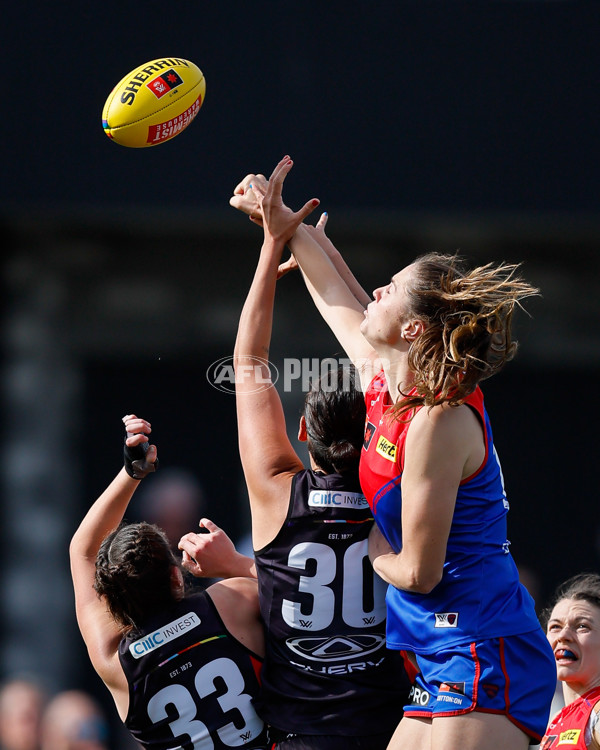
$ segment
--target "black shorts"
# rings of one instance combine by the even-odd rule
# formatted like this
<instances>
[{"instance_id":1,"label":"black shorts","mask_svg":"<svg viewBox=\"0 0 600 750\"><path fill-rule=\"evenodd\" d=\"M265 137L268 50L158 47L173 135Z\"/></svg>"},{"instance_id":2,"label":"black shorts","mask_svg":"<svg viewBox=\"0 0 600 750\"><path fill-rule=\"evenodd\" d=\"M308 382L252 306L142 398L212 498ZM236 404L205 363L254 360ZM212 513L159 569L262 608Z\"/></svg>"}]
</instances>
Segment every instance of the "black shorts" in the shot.
<instances>
[{"instance_id":1,"label":"black shorts","mask_svg":"<svg viewBox=\"0 0 600 750\"><path fill-rule=\"evenodd\" d=\"M272 750L386 750L393 732L380 733L366 736L315 735L301 734L289 734L271 727L270 736L273 743Z\"/></svg>"}]
</instances>

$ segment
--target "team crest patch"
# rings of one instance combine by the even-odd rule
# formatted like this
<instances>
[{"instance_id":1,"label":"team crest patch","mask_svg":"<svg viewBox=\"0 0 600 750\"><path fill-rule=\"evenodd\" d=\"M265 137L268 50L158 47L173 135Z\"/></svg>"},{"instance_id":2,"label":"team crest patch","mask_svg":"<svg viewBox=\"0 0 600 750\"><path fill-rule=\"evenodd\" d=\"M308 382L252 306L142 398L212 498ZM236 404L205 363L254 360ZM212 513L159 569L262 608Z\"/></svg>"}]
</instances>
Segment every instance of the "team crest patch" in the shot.
<instances>
[{"instance_id":1,"label":"team crest patch","mask_svg":"<svg viewBox=\"0 0 600 750\"><path fill-rule=\"evenodd\" d=\"M167 71L162 73L151 81L147 83L147 87L152 91L157 98L160 98L171 90L180 85L183 84L183 80L173 68Z\"/></svg>"},{"instance_id":2,"label":"team crest patch","mask_svg":"<svg viewBox=\"0 0 600 750\"><path fill-rule=\"evenodd\" d=\"M456 628L458 623L458 615L457 611L452 613L435 613L435 628Z\"/></svg>"},{"instance_id":3,"label":"team crest patch","mask_svg":"<svg viewBox=\"0 0 600 750\"><path fill-rule=\"evenodd\" d=\"M374 434L376 430L376 426L368 421L365 428L363 447L364 450L368 450L370 444Z\"/></svg>"},{"instance_id":4,"label":"team crest patch","mask_svg":"<svg viewBox=\"0 0 600 750\"><path fill-rule=\"evenodd\" d=\"M393 443L388 440L382 435L378 439L376 446L376 452L382 456L388 461L395 462L396 458L397 446Z\"/></svg>"}]
</instances>

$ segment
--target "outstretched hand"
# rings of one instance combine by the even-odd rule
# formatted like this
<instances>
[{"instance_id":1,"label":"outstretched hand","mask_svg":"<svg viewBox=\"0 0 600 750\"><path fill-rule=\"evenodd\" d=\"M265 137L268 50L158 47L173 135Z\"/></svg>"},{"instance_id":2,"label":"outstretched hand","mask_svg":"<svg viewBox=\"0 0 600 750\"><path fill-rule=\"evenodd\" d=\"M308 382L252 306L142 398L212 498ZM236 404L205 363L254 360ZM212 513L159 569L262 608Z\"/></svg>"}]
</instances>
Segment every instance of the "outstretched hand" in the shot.
<instances>
[{"instance_id":1,"label":"outstretched hand","mask_svg":"<svg viewBox=\"0 0 600 750\"><path fill-rule=\"evenodd\" d=\"M235 187L233 195L229 201L230 205L246 214L256 223L262 226L262 216L254 186L266 193L268 182L265 175L250 173Z\"/></svg>"},{"instance_id":2,"label":"outstretched hand","mask_svg":"<svg viewBox=\"0 0 600 750\"><path fill-rule=\"evenodd\" d=\"M240 575L247 576L253 561L237 551L233 542L225 532L208 518L202 518L199 523L200 529L205 529L205 533L196 533L192 532L182 536L177 546L182 552L182 567L196 577L219 578L228 578Z\"/></svg>"},{"instance_id":3,"label":"outstretched hand","mask_svg":"<svg viewBox=\"0 0 600 750\"><path fill-rule=\"evenodd\" d=\"M293 161L286 155L277 165L270 177L265 190L263 185L250 185L256 196L261 213L265 236L270 236L274 241L286 243L292 238L298 227L311 212L319 205L320 201L316 198L307 201L302 208L295 212L284 204L282 196L282 189L285 178L293 166Z\"/></svg>"}]
</instances>

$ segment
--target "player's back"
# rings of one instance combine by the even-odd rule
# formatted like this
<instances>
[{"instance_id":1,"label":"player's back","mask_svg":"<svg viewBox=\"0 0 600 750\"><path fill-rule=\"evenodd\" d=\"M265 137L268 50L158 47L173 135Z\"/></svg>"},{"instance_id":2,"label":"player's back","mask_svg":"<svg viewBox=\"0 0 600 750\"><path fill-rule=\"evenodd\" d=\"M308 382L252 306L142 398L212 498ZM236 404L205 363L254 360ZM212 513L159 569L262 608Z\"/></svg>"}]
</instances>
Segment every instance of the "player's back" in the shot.
<instances>
[{"instance_id":1,"label":"player's back","mask_svg":"<svg viewBox=\"0 0 600 750\"><path fill-rule=\"evenodd\" d=\"M119 647L120 661L129 683L130 703L125 725L140 744L153 750L163 750L177 746L193 746L197 750L223 750L232 746L243 748L267 748L265 724L256 713L253 702L259 693L260 659L229 634L208 593L202 592L185 598L170 610L144 624L143 629L124 638Z\"/></svg>"},{"instance_id":2,"label":"player's back","mask_svg":"<svg viewBox=\"0 0 600 750\"><path fill-rule=\"evenodd\" d=\"M262 676L263 688L260 714L279 730L308 734L366 735L396 729L409 688L401 654L387 649L385 643L385 584L374 574L368 558L367 539L373 521L370 509L360 489L358 477L303 470L293 477L288 515L279 533L270 545L255 552L262 615L267 629L267 653Z\"/></svg>"}]
</instances>

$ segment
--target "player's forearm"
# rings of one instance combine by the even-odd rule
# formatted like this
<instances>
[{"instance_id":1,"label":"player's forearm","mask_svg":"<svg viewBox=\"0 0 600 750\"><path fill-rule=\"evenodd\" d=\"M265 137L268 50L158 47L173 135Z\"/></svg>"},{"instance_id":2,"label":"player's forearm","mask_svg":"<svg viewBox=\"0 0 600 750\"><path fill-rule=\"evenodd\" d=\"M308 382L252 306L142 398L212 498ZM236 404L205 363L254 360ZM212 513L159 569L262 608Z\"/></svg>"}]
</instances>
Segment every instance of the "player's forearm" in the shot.
<instances>
[{"instance_id":1,"label":"player's forearm","mask_svg":"<svg viewBox=\"0 0 600 750\"><path fill-rule=\"evenodd\" d=\"M288 243L306 279L314 290L316 294L325 299L335 293L339 293L342 286L347 288L346 283L342 284L342 279L338 270L327 252L305 225L301 225Z\"/></svg>"},{"instance_id":2,"label":"player's forearm","mask_svg":"<svg viewBox=\"0 0 600 750\"><path fill-rule=\"evenodd\" d=\"M357 300L364 308L372 301L371 297L362 287L354 275L343 257L337 248L325 234L316 232L312 235L328 256L341 278Z\"/></svg>"},{"instance_id":3,"label":"player's forearm","mask_svg":"<svg viewBox=\"0 0 600 750\"><path fill-rule=\"evenodd\" d=\"M235 554L228 563L227 568L219 577L227 578L240 577L257 579L256 567L254 558L242 554L237 552Z\"/></svg>"},{"instance_id":4,"label":"player's forearm","mask_svg":"<svg viewBox=\"0 0 600 750\"><path fill-rule=\"evenodd\" d=\"M284 245L267 239L264 243L251 286L241 313L234 351L236 364L243 364L239 358L249 356L268 357L272 330L274 298L277 279L277 271Z\"/></svg>"},{"instance_id":5,"label":"player's forearm","mask_svg":"<svg viewBox=\"0 0 600 750\"><path fill-rule=\"evenodd\" d=\"M331 325L331 318L330 311L336 308L346 308L354 312L359 312L361 316L364 311L364 304L357 299L347 280L340 272L341 269L346 275L351 273L337 251L331 254L336 258L335 264L329 253L322 247L309 230L304 226L300 226L289 244L290 249L294 254L304 278L309 292L318 309L326 321Z\"/></svg>"}]
</instances>

